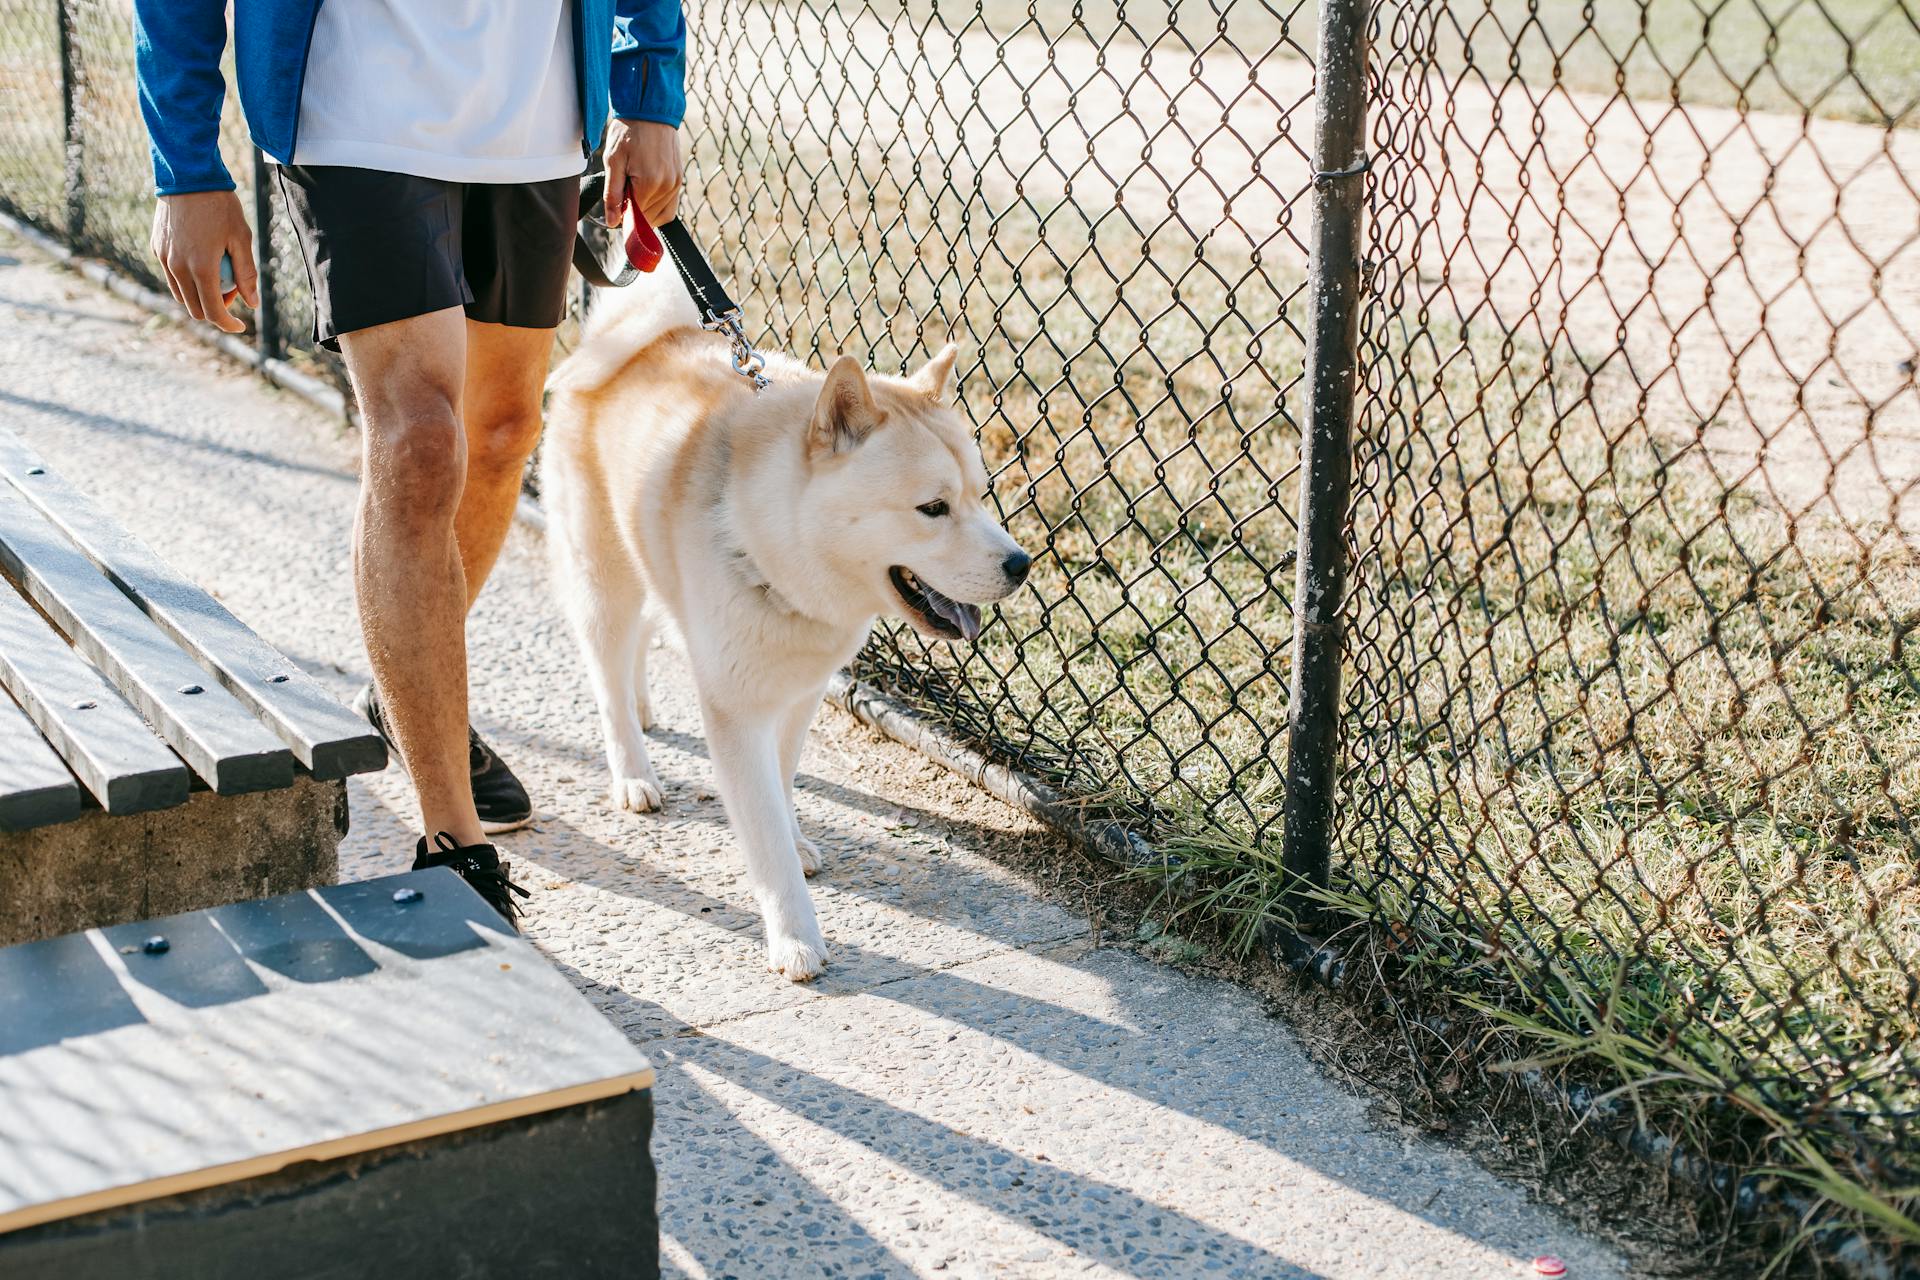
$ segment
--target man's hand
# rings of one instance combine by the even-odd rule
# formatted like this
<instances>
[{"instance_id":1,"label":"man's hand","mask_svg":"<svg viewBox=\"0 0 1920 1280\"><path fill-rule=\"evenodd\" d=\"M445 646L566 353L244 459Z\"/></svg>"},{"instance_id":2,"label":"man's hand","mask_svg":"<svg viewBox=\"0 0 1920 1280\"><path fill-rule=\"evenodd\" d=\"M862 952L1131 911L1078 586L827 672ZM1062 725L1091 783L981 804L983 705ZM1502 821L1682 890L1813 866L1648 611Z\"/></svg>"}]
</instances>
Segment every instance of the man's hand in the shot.
<instances>
[{"instance_id":1,"label":"man's hand","mask_svg":"<svg viewBox=\"0 0 1920 1280\"><path fill-rule=\"evenodd\" d=\"M253 256L252 237L236 192L209 191L159 197L149 246L162 267L173 295L194 319L205 321L228 333L242 332L245 326L230 311L220 283L220 265L223 254L231 257L237 294L251 307L258 307L257 271Z\"/></svg>"},{"instance_id":2,"label":"man's hand","mask_svg":"<svg viewBox=\"0 0 1920 1280\"><path fill-rule=\"evenodd\" d=\"M635 210L652 226L661 225L675 218L682 181L682 165L677 129L654 122L613 118L609 125L603 150L606 173L606 222L617 226L624 216L622 194L630 183Z\"/></svg>"}]
</instances>

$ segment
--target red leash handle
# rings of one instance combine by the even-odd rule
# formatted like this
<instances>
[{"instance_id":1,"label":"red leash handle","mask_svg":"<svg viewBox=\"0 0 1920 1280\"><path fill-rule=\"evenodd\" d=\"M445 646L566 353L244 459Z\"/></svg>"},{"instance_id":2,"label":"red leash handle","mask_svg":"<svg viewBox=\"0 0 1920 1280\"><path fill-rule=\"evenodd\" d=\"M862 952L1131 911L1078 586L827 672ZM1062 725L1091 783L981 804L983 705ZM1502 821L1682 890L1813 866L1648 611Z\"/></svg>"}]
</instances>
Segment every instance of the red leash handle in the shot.
<instances>
[{"instance_id":1,"label":"red leash handle","mask_svg":"<svg viewBox=\"0 0 1920 1280\"><path fill-rule=\"evenodd\" d=\"M655 229L643 218L637 217L625 240L625 252L630 263L641 272L652 272L662 260L664 252L662 243Z\"/></svg>"},{"instance_id":2,"label":"red leash handle","mask_svg":"<svg viewBox=\"0 0 1920 1280\"><path fill-rule=\"evenodd\" d=\"M625 239L625 252L630 265L642 272L653 272L664 256L663 246L656 231L636 210L632 225ZM618 217L624 219L630 201L631 185L626 185L618 212Z\"/></svg>"}]
</instances>

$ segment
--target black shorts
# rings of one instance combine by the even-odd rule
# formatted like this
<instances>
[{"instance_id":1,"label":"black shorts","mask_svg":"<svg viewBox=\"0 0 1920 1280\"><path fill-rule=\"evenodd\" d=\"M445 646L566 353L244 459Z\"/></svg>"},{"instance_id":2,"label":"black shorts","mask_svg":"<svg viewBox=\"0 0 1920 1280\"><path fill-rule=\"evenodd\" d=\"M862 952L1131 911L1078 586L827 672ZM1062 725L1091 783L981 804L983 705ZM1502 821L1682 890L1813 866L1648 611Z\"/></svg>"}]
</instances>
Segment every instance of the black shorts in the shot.
<instances>
[{"instance_id":1,"label":"black shorts","mask_svg":"<svg viewBox=\"0 0 1920 1280\"><path fill-rule=\"evenodd\" d=\"M475 321L530 328L555 328L564 315L571 253L578 218L580 178L509 184L462 183L354 167L276 165L276 181L306 261L314 301L316 341L338 351L338 335L457 306Z\"/></svg>"}]
</instances>

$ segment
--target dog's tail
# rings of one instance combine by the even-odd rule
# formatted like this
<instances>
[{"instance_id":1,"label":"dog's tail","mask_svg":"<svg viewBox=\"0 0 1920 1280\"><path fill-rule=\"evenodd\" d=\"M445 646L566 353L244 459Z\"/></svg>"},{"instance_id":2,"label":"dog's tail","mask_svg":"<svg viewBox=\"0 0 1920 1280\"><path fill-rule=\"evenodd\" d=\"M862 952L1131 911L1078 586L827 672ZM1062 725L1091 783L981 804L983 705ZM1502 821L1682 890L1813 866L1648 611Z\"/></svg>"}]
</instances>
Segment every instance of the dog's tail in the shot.
<instances>
[{"instance_id":1,"label":"dog's tail","mask_svg":"<svg viewBox=\"0 0 1920 1280\"><path fill-rule=\"evenodd\" d=\"M603 386L647 346L671 331L699 325L699 313L677 272L666 262L654 271L639 275L633 284L621 289L597 290L584 328L581 345L549 375L545 388L553 392L588 392Z\"/></svg>"}]
</instances>

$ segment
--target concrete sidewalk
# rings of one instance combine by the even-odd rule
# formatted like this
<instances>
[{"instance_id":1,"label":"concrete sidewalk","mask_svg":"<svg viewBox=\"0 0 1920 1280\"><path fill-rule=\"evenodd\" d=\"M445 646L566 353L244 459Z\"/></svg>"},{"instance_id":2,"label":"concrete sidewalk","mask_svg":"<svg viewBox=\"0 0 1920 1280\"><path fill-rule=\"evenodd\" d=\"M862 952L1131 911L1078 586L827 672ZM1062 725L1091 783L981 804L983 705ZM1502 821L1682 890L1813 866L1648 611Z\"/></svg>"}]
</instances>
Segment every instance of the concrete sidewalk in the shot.
<instances>
[{"instance_id":1,"label":"concrete sidewalk","mask_svg":"<svg viewBox=\"0 0 1920 1280\"><path fill-rule=\"evenodd\" d=\"M1363 1102L1327 1079L1249 993L1093 944L1084 916L1044 897L992 855L1048 836L1025 818L829 710L802 765L801 814L828 859L814 890L833 955L827 975L802 988L763 971L760 932L717 799L683 663L670 648L654 655L654 760L670 789L664 813L639 817L609 810L591 700L570 638L545 589L544 547L518 528L472 621L475 719L534 791L538 824L500 842L532 897L528 936L656 1061L663 1242L669 1273L691 1276L1525 1276L1535 1254L1558 1253L1578 1280L1628 1275L1624 1261L1459 1154L1369 1120ZM0 421L344 699L366 678L347 573L355 441L330 421L0 233ZM343 875L358 877L404 868L412 852L407 784L398 770L355 783Z\"/></svg>"}]
</instances>

